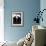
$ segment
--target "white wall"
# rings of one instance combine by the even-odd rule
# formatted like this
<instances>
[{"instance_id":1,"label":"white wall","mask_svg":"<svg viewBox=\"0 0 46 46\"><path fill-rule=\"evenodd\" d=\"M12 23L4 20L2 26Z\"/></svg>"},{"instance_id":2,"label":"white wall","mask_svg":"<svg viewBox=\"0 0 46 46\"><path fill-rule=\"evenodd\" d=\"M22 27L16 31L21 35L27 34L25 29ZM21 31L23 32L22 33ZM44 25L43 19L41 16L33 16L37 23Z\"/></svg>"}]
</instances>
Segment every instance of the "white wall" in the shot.
<instances>
[{"instance_id":1,"label":"white wall","mask_svg":"<svg viewBox=\"0 0 46 46\"><path fill-rule=\"evenodd\" d=\"M0 42L4 41L4 0L0 0Z\"/></svg>"}]
</instances>

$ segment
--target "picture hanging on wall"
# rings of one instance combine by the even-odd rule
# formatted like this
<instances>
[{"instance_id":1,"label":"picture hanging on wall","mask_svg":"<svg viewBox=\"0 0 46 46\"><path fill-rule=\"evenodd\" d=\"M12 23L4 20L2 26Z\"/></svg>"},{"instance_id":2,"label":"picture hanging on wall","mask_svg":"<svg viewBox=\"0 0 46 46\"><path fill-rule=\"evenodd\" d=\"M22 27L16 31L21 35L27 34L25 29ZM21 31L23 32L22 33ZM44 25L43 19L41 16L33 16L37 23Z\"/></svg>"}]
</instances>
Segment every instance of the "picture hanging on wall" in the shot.
<instances>
[{"instance_id":1,"label":"picture hanging on wall","mask_svg":"<svg viewBox=\"0 0 46 46\"><path fill-rule=\"evenodd\" d=\"M12 26L23 26L23 22L24 24L23 19L23 12L17 12L19 11L15 12L12 12Z\"/></svg>"}]
</instances>

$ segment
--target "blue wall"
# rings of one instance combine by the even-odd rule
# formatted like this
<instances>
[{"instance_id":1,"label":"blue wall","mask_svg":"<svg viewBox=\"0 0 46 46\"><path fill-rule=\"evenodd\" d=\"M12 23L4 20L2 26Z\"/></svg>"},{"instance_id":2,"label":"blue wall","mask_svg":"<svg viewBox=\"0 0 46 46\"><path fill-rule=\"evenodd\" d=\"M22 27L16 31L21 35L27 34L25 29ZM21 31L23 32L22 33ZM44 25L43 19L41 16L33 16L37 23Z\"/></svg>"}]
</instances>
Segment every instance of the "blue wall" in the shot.
<instances>
[{"instance_id":1,"label":"blue wall","mask_svg":"<svg viewBox=\"0 0 46 46\"><path fill-rule=\"evenodd\" d=\"M46 28L46 10L43 12L42 18L43 16L43 21L44 22L40 21L40 25L45 26ZM41 10L46 9L46 4L46 0L41 0L40 3L40 10L43 11Z\"/></svg>"},{"instance_id":2,"label":"blue wall","mask_svg":"<svg viewBox=\"0 0 46 46\"><path fill-rule=\"evenodd\" d=\"M4 26L5 30L4 28L5 32L4 31L5 35L4 33L5 36L5 40L10 41L17 41L21 38L25 36L30 30L31 32L33 18L37 16L36 15L35 13L36 13L38 9L39 12L40 6L40 0L5 0L4 3L5 7L4 5L4 21L5 19L4 24L5 28ZM23 11L24 13L24 27L13 27L11 24L11 18L12 14L11 16L12 11Z\"/></svg>"}]
</instances>

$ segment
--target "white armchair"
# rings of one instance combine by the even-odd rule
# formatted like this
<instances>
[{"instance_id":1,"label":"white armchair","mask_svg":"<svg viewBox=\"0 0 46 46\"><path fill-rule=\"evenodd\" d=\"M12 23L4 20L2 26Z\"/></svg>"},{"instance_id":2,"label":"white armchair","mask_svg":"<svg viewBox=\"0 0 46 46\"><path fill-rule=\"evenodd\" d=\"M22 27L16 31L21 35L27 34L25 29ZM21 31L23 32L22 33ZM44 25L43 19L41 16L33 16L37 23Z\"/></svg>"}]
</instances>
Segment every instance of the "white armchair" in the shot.
<instances>
[{"instance_id":1,"label":"white armchair","mask_svg":"<svg viewBox=\"0 0 46 46\"><path fill-rule=\"evenodd\" d=\"M26 37L22 38L17 42L17 46L23 46L23 45L25 38Z\"/></svg>"},{"instance_id":2,"label":"white armchair","mask_svg":"<svg viewBox=\"0 0 46 46\"><path fill-rule=\"evenodd\" d=\"M21 39L17 42L17 46L31 46L31 45L33 41L33 36L30 31L25 37Z\"/></svg>"}]
</instances>

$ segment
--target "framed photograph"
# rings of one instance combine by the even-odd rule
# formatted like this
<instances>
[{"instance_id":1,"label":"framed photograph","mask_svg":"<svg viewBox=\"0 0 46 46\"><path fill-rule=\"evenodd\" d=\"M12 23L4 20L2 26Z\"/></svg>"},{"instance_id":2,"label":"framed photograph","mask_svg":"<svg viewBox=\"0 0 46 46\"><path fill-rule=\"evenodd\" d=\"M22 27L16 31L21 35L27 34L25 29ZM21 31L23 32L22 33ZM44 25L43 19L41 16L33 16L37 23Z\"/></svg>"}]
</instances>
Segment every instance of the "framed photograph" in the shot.
<instances>
[{"instance_id":1,"label":"framed photograph","mask_svg":"<svg viewBox=\"0 0 46 46\"><path fill-rule=\"evenodd\" d=\"M23 12L12 12L12 26L23 26Z\"/></svg>"}]
</instances>

